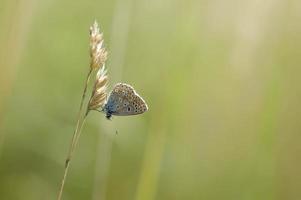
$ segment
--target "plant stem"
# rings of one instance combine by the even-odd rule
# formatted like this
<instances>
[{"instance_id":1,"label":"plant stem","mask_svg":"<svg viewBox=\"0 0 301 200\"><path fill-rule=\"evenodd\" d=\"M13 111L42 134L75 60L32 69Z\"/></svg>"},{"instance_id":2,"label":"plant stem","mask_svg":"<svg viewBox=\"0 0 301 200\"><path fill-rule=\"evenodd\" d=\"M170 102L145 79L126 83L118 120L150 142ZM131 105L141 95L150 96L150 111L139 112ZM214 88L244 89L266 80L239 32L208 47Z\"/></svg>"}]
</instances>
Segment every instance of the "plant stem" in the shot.
<instances>
[{"instance_id":1,"label":"plant stem","mask_svg":"<svg viewBox=\"0 0 301 200\"><path fill-rule=\"evenodd\" d=\"M64 174L62 179L60 188L57 200L61 200L64 187L70 164L70 162L77 144L81 131L88 113L86 112L88 111L84 111L84 115L82 118L84 100L85 100L87 89L90 78L91 76L92 70L91 68L87 76L83 93L82 97L78 114L77 119L76 127L73 135L69 149L69 152L65 161L65 165Z\"/></svg>"}]
</instances>

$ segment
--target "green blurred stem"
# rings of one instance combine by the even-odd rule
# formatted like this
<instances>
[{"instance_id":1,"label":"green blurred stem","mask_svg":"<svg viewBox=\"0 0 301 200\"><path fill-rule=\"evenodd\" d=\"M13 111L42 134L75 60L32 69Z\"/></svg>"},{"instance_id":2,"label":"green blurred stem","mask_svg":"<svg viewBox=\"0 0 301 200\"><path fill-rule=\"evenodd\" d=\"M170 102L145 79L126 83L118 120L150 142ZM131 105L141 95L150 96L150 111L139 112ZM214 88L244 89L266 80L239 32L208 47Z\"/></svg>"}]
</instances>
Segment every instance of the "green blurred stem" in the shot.
<instances>
[{"instance_id":1,"label":"green blurred stem","mask_svg":"<svg viewBox=\"0 0 301 200\"><path fill-rule=\"evenodd\" d=\"M82 97L78 114L77 119L76 127L73 135L69 149L69 152L66 159L65 163L65 167L64 174L62 179L60 188L57 200L61 200L64 187L70 164L70 162L74 152L79 139L81 131L86 119L88 112L87 110L83 111L83 106L86 95L88 84L89 83L92 71L92 69L91 68L86 78L85 86L84 89Z\"/></svg>"}]
</instances>

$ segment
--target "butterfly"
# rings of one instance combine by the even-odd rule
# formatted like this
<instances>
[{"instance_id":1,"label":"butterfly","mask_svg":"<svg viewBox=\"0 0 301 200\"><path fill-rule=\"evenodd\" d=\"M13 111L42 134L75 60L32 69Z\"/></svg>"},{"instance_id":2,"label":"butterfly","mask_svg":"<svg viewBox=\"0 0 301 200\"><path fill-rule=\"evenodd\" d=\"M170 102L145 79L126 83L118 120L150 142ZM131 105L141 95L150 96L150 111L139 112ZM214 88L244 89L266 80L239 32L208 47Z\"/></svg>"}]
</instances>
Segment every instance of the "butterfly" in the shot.
<instances>
[{"instance_id":1,"label":"butterfly","mask_svg":"<svg viewBox=\"0 0 301 200\"><path fill-rule=\"evenodd\" d=\"M104 106L102 111L106 113L106 118L109 119L113 116L111 115L121 116L136 115L141 114L147 111L148 107L144 100L137 94L133 87L127 84L123 83L119 83L114 86L114 87L109 96L105 105Z\"/></svg>"}]
</instances>

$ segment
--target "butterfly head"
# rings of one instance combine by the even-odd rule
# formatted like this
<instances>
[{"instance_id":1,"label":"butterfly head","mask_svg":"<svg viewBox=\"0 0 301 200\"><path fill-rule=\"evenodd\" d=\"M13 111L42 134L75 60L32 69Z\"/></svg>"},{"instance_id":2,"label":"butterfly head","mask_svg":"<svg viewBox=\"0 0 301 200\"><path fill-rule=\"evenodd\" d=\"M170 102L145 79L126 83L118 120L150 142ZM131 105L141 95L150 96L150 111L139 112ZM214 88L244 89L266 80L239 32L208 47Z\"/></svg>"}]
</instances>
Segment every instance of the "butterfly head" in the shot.
<instances>
[{"instance_id":1,"label":"butterfly head","mask_svg":"<svg viewBox=\"0 0 301 200\"><path fill-rule=\"evenodd\" d=\"M109 120L111 120L112 114L108 112L106 114L106 118Z\"/></svg>"},{"instance_id":2,"label":"butterfly head","mask_svg":"<svg viewBox=\"0 0 301 200\"><path fill-rule=\"evenodd\" d=\"M109 120L111 120L113 111L112 112L112 108L107 104L106 103L104 107L101 111L105 113L106 118Z\"/></svg>"}]
</instances>

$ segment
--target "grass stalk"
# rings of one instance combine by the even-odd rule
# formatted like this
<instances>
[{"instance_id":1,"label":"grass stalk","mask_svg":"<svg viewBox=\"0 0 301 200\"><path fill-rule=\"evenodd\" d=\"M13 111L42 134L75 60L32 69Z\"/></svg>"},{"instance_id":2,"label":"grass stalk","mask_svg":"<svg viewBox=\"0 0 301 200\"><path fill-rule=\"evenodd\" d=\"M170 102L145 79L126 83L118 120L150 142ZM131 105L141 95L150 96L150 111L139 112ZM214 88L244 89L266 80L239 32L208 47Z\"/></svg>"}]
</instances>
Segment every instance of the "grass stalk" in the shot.
<instances>
[{"instance_id":1,"label":"grass stalk","mask_svg":"<svg viewBox=\"0 0 301 200\"><path fill-rule=\"evenodd\" d=\"M90 110L96 110L100 108L104 105L106 98L106 90L107 78L105 68L105 62L107 58L107 52L103 45L104 40L103 39L103 34L99 32L99 27L96 21L90 28L90 59L91 57L90 65L90 69L87 75L83 93L82 96L79 110L77 118L76 128L75 128L74 132L69 149L69 151L65 161L65 166L63 178L62 178L57 200L61 200L66 180L70 165L71 159L73 155L79 140L81 133L82 128L85 122L87 116ZM93 71L97 71L96 80L95 78L94 87L91 97L86 106L84 104L86 97L87 90L91 76Z\"/></svg>"},{"instance_id":2,"label":"grass stalk","mask_svg":"<svg viewBox=\"0 0 301 200\"><path fill-rule=\"evenodd\" d=\"M91 74L93 70L91 68L87 76L83 93L82 97L78 114L77 119L76 127L73 135L69 149L69 152L66 158L65 163L64 174L62 179L60 188L57 200L61 200L63 191L64 189L66 178L69 170L70 162L77 144L80 136L81 131L87 117L88 113L85 109L85 111L83 111L83 106L86 95L88 84L90 80ZM83 117L82 118L83 113L85 113Z\"/></svg>"}]
</instances>

